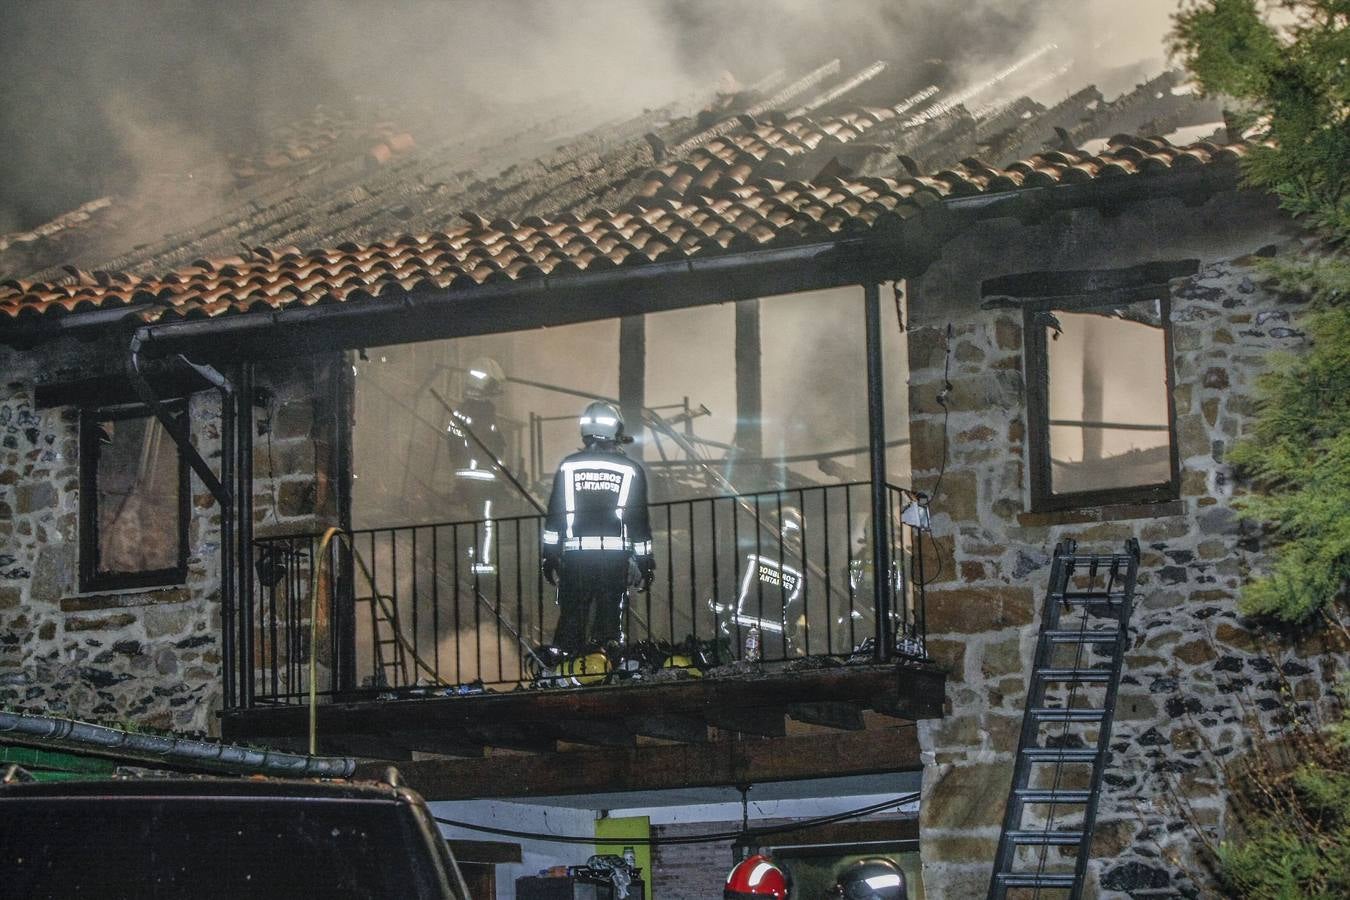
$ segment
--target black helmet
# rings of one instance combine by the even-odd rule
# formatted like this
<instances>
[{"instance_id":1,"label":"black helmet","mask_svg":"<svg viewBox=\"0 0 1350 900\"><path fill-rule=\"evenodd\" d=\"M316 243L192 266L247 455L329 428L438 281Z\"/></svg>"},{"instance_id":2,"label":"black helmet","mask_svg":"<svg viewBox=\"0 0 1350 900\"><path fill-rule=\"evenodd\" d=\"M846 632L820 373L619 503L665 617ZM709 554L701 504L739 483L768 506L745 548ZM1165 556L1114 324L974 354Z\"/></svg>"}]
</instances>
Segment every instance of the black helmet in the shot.
<instances>
[{"instance_id":1,"label":"black helmet","mask_svg":"<svg viewBox=\"0 0 1350 900\"><path fill-rule=\"evenodd\" d=\"M495 360L488 357L481 357L472 361L466 371L467 375L465 393L471 396L482 398L492 397L501 393L502 387L506 379L503 369Z\"/></svg>"},{"instance_id":2,"label":"black helmet","mask_svg":"<svg viewBox=\"0 0 1350 900\"><path fill-rule=\"evenodd\" d=\"M585 441L599 440L616 442L622 439L624 432L624 422L620 413L614 406L607 402L597 400L590 403L583 412L579 421L580 434Z\"/></svg>"},{"instance_id":3,"label":"black helmet","mask_svg":"<svg viewBox=\"0 0 1350 900\"><path fill-rule=\"evenodd\" d=\"M851 865L841 873L831 896L845 900L907 900L907 890L904 875L898 866L888 859L877 857L861 860Z\"/></svg>"}]
</instances>

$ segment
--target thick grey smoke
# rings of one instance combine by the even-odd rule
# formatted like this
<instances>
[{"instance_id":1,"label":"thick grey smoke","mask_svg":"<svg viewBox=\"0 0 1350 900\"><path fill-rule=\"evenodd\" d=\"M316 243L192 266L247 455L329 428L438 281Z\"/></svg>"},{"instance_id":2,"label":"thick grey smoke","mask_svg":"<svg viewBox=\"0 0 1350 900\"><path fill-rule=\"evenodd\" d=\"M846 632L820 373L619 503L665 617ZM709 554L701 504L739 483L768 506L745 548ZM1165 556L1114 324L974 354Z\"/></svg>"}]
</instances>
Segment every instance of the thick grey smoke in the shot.
<instances>
[{"instance_id":1,"label":"thick grey smoke","mask_svg":"<svg viewBox=\"0 0 1350 900\"><path fill-rule=\"evenodd\" d=\"M940 0L478 0L343 4L313 0L257 4L128 0L105 4L56 1L8 5L0 38L7 73L0 86L0 128L5 148L0 190L0 232L35 226L98 196L183 184L186 197L222 179L228 154L256 151L278 124L323 104L340 109L359 103L397 110L403 128L440 134L471 130L511 114L512 105L557 99L587 106L597 122L684 97L707 97L718 85L747 84L779 68L798 72L839 56L847 68L886 59L898 80L976 79L1048 40L1060 45L1064 65L1078 64L1109 93L1158 68L1171 0L1122 4L1105 0L990 0L962 5Z\"/></svg>"}]
</instances>

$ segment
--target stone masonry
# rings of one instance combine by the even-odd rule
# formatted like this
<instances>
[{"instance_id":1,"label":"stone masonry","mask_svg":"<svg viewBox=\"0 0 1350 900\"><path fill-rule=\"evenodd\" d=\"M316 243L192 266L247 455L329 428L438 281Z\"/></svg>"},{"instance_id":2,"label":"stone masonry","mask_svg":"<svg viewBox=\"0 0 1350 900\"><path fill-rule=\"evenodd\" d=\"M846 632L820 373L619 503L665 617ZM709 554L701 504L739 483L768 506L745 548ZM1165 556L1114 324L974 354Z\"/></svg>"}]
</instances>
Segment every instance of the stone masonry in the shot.
<instances>
[{"instance_id":1,"label":"stone masonry","mask_svg":"<svg viewBox=\"0 0 1350 900\"><path fill-rule=\"evenodd\" d=\"M1001 225L967 238L910 289L911 433L916 487L931 491L947 456L939 494L933 499L935 552L942 573L927 592L929 650L950 668L947 718L919 723L926 764L921 821L925 887L931 898L973 898L987 889L1016 747L1051 552L1060 538L1077 538L1081 550L1118 550L1129 537L1138 537L1143 551L1132 631L1111 741L1113 755L1100 805L1088 896L1197 896L1193 825L1221 835L1226 803L1214 763L1243 746L1246 714L1258 714L1268 726L1289 699L1317 703L1348 668L1345 650L1313 643L1269 648L1234 608L1243 579L1262 565L1262 536L1256 527L1240 522L1229 501L1242 491L1224 455L1255 413L1254 382L1273 351L1298 352L1307 342L1291 315L1296 309L1264 289L1255 250L1273 245L1296 250L1286 224L1260 200L1238 195L1212 200L1199 212L1162 204L1110 219L1091 213L1010 233ZM1182 496L1168 503L1050 513L1027 513L1023 340L1021 310L979 308L977 280L1011 272L1127 266L1154 259L1201 258L1199 275L1171 281L1176 420ZM948 351L951 358L947 439L939 403ZM1173 245L1131 244L1130 235L1145 226Z\"/></svg>"},{"instance_id":2,"label":"stone masonry","mask_svg":"<svg viewBox=\"0 0 1350 900\"><path fill-rule=\"evenodd\" d=\"M24 351L0 348L0 605L0 704L15 709L195 733L214 733L221 700L220 509L197 477L193 476L187 579L182 585L91 594L80 593L78 579L79 409L74 406L38 409L34 386L102 373L118 378L126 341L109 338L91 345L59 342ZM336 506L332 461L335 442L331 365L302 365L281 364L260 372L258 382L271 390L272 401L256 417L276 432L269 452L265 434L256 439L257 529L297 530L331 520ZM220 397L210 391L192 395L189 406L194 444L214 468L220 463Z\"/></svg>"},{"instance_id":3,"label":"stone masonry","mask_svg":"<svg viewBox=\"0 0 1350 900\"><path fill-rule=\"evenodd\" d=\"M211 731L220 693L219 611L219 511L200 481L193 476L187 579L184 584L149 590L81 594L78 585L79 411L76 407L36 408L34 384L70 373L89 374L88 354L113 370L117 349L110 341L107 346L51 346L27 352L0 349L4 379L0 387L0 703L13 708L104 721L114 721L188 732ZM208 460L219 456L219 397L212 392L194 395L189 406L195 442Z\"/></svg>"}]
</instances>

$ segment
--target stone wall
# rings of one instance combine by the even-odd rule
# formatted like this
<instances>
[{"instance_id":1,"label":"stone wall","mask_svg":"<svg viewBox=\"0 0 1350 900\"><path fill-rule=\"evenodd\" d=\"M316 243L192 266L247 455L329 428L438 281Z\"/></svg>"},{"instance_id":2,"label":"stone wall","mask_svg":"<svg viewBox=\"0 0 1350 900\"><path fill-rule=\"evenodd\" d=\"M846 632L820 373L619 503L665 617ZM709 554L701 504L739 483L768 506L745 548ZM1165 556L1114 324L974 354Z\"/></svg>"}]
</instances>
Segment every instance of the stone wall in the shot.
<instances>
[{"instance_id":1,"label":"stone wall","mask_svg":"<svg viewBox=\"0 0 1350 900\"><path fill-rule=\"evenodd\" d=\"M30 711L192 732L215 733L222 692L220 637L220 508L196 476L192 476L187 579L183 584L156 589L81 593L79 586L79 408L72 406L37 408L35 386L99 374L119 378L126 342L111 337L88 345L62 341L25 351L0 348L0 594L0 704ZM275 430L270 457L264 436L259 438L254 465L260 478L255 516L260 532L307 530L335 516L337 483L331 476L338 418L332 412L341 395L334 392L332 359L323 365L283 364L259 372L258 381L272 392L271 416L261 409L257 418ZM210 391L192 395L189 406L194 444L213 467L220 465L220 397Z\"/></svg>"},{"instance_id":2,"label":"stone wall","mask_svg":"<svg viewBox=\"0 0 1350 900\"><path fill-rule=\"evenodd\" d=\"M255 413L254 458L254 528L257 537L312 532L340 523L342 506L349 503L347 473L337 472L340 442L349 438L338 433L350 419L351 385L343 370L348 364L346 354L336 352L259 365L255 378L268 394Z\"/></svg>"},{"instance_id":3,"label":"stone wall","mask_svg":"<svg viewBox=\"0 0 1350 900\"><path fill-rule=\"evenodd\" d=\"M39 409L35 402L35 384L98 372L115 373L119 346L108 342L89 345L59 343L24 352L0 348L0 367L5 373L0 399L0 704L27 710L97 720L128 721L148 726L190 732L212 731L220 698L219 597L219 511L200 481L193 476L187 582L159 589L85 594L79 590L79 409L73 406ZM196 394L188 405L197 446L209 460L219 456L219 397L213 393Z\"/></svg>"},{"instance_id":4,"label":"stone wall","mask_svg":"<svg viewBox=\"0 0 1350 900\"><path fill-rule=\"evenodd\" d=\"M652 849L652 870L649 876L648 896L657 900L707 900L721 896L727 878L736 862L734 841L723 841L656 845ZM738 820L652 825L651 833L654 838L670 840L706 834L731 833L739 830L742 823ZM911 870L910 853L900 859L907 877L910 900L923 900L926 896L915 865ZM786 827L805 820L801 818L774 817L752 820L752 828ZM822 864L833 863L850 853L846 847L823 844L819 849ZM800 860L803 846L794 842L791 849L776 853L769 836L760 851L772 856L791 855L796 851ZM867 822L890 822L910 818L888 814L868 817ZM803 900L815 900L823 894L811 893L802 895ZM823 840L831 840L827 827L820 830ZM794 834L793 841L803 839Z\"/></svg>"},{"instance_id":5,"label":"stone wall","mask_svg":"<svg viewBox=\"0 0 1350 900\"><path fill-rule=\"evenodd\" d=\"M660 845L652 848L652 871L649 875L650 897L674 900L690 900L720 896L729 873L734 865L733 841ZM652 837L673 838L737 830L739 822L723 822L652 826Z\"/></svg>"},{"instance_id":6,"label":"stone wall","mask_svg":"<svg viewBox=\"0 0 1350 900\"><path fill-rule=\"evenodd\" d=\"M928 590L929 651L950 667L947 718L919 723L926 766L921 820L926 889L934 899L984 896L1008 791L1051 551L1060 538L1077 538L1081 550L1117 551L1130 536L1139 538L1143 551L1133 623L1094 846L1089 896L1194 896L1187 872L1196 869L1189 818L1214 833L1222 831L1225 799L1212 764L1243 743L1246 712L1277 716L1285 688L1301 701L1323 699L1347 664L1347 655L1312 646L1267 650L1234 607L1243 578L1263 564L1261 534L1235 516L1229 501L1240 489L1224 454L1252 420L1254 381L1272 351L1298 351L1307 342L1291 321L1291 307L1263 289L1252 251L1289 240L1287 224L1259 200L1240 194L1194 209L1162 204L1111 220L1092 212L1036 227L999 224L955 247L911 289L911 435L916 487L931 490L947 455L940 490L933 501L935 547L928 571L941 559L942 572ZM1170 283L1174 343L1176 435L1182 469L1180 500L1164 504L1029 514L1021 311L979 309L979 280L1008 272L1115 267L1179 257L1201 259L1200 274ZM951 384L946 438L939 394L949 350ZM1133 244L1129 237L1145 226L1153 238ZM1183 816L1175 796L1191 807Z\"/></svg>"}]
</instances>

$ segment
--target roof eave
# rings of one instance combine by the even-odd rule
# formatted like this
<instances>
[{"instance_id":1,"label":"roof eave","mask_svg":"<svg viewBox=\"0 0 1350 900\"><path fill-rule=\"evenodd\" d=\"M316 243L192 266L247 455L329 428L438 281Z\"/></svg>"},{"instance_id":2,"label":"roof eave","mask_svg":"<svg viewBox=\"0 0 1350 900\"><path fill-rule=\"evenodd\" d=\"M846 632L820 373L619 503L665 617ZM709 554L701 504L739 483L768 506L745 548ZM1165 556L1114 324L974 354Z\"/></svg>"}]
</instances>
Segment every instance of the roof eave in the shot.
<instances>
[{"instance_id":1,"label":"roof eave","mask_svg":"<svg viewBox=\"0 0 1350 900\"><path fill-rule=\"evenodd\" d=\"M147 357L193 351L211 357L264 358L545 327L918 275L927 268L945 243L980 220L1013 216L1031 222L1057 210L1093 207L1112 213L1132 203L1170 196L1192 205L1239 185L1236 164L1213 163L1177 172L1098 179L1086 183L1022 189L935 200L898 228L819 243L754 250L590 272L507 281L456 289L414 291L397 297L159 322L141 327L136 334ZM0 342L28 346L60 335L88 335L109 322L144 311L139 307L66 315L49 324L38 318L16 328L0 328Z\"/></svg>"}]
</instances>

